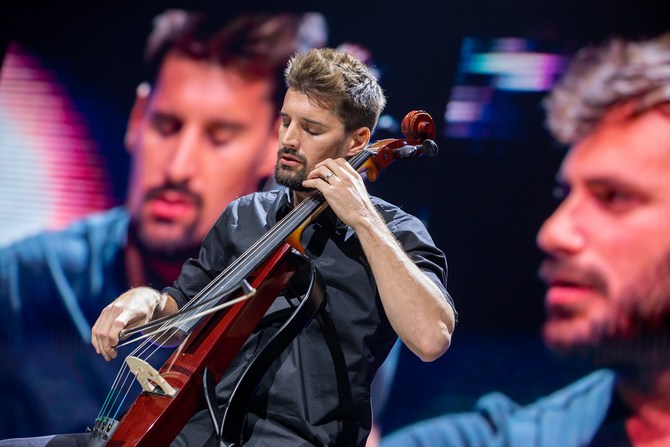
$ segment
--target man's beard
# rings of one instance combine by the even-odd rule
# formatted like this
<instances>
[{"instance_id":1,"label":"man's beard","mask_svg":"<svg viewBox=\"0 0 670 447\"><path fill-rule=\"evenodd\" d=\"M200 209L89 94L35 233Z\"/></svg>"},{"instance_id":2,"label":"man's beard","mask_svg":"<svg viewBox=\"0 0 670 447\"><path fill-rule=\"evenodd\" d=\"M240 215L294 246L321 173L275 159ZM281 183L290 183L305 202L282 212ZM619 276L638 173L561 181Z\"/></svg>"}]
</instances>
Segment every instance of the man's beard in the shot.
<instances>
[{"instance_id":1,"label":"man's beard","mask_svg":"<svg viewBox=\"0 0 670 447\"><path fill-rule=\"evenodd\" d=\"M275 167L274 174L275 181L279 184L287 187L294 191L303 192L310 190L302 185L302 182L306 180L309 174L307 165L307 161L304 156L303 156L296 151L285 147L281 147L278 152L277 163ZM292 170L281 164L280 160L283 154L289 154L293 157L298 159L302 163L301 167Z\"/></svg>"},{"instance_id":2,"label":"man's beard","mask_svg":"<svg viewBox=\"0 0 670 447\"><path fill-rule=\"evenodd\" d=\"M590 336L579 339L566 337L557 342L561 335L558 330L561 323L548 319L544 326L545 340L552 349L563 354L575 354L589 359L599 366L619 367L624 364L637 365L670 361L670 356L666 350L659 352L659 347L667 347L670 334L670 252L660 262L645 271L624 288L619 297L610 297L604 277L597 271L584 272L585 277L591 278L591 284L597 284L598 292L609 298L607 305L614 311L607 312L606 317L588 320ZM568 320L562 329L569 330L570 325Z\"/></svg>"},{"instance_id":3,"label":"man's beard","mask_svg":"<svg viewBox=\"0 0 670 447\"><path fill-rule=\"evenodd\" d=\"M167 191L176 191L183 195L188 196L196 208L198 217L189 225L183 226L172 223L164 223L152 221L146 216L144 221L134 219L131 223L131 233L134 242L142 252L148 255L161 258L165 261L183 262L188 258L197 254L202 241L197 232L198 224L202 214L202 198L182 185L163 185L163 186L151 189L145 195L143 204L149 203L154 197L159 197ZM172 225L179 230L168 236L157 236L152 227L161 225Z\"/></svg>"},{"instance_id":4,"label":"man's beard","mask_svg":"<svg viewBox=\"0 0 670 447\"><path fill-rule=\"evenodd\" d=\"M156 257L160 257L165 261L183 262L190 257L197 255L201 242L196 235L195 224L185 228L180 237L175 237L168 240L164 238L157 238L151 234L151 230L146 228L138 228L135 234L137 246L144 253Z\"/></svg>"}]
</instances>

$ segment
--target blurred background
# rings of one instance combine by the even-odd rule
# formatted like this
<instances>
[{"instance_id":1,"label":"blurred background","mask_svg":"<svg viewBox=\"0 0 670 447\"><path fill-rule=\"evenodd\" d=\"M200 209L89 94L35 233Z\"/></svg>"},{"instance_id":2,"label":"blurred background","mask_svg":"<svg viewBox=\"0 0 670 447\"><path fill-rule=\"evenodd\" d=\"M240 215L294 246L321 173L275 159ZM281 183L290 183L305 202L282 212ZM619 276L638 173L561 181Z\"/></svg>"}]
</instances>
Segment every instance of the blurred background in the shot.
<instances>
[{"instance_id":1,"label":"blurred background","mask_svg":"<svg viewBox=\"0 0 670 447\"><path fill-rule=\"evenodd\" d=\"M565 149L552 142L544 128L541 101L577 48L613 35L646 37L670 29L670 8L666 2L509 0L504 2L477 0L427 0L419 2L392 1L352 2L250 3L249 9L318 11L328 22L328 46L356 45L368 50L389 100L374 139L401 136L399 123L408 111L422 108L433 116L437 129L438 157L394 163L369 190L421 218L449 259L449 288L458 308L459 322L450 351L434 363L424 364L403 347L383 411L377 415L385 434L414 421L446 412L467 410L483 392L498 390L523 403L567 383L585 371L580 362L561 360L546 352L538 335L543 316L543 288L534 274L541 258L534 241L536 231L557 204L552 197L553 179ZM85 2L45 3L30 1L3 7L0 38L0 246L46 228L59 228L87 213L121 204L126 194L128 159L122 139L136 86L143 80L143 47L154 16L170 7L226 11L226 2ZM0 368L6 367L13 359L0 358ZM4 407L0 395L0 414L15 411ZM1 433L0 437L41 433Z\"/></svg>"}]
</instances>

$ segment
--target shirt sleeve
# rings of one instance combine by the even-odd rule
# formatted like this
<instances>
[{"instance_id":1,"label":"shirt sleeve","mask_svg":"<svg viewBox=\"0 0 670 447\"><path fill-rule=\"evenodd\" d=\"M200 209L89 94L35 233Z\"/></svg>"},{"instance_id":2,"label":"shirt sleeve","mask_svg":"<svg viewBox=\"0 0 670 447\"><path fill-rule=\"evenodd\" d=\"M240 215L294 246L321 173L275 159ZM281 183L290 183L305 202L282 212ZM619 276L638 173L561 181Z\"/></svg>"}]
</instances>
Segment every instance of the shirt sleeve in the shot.
<instances>
[{"instance_id":1,"label":"shirt sleeve","mask_svg":"<svg viewBox=\"0 0 670 447\"><path fill-rule=\"evenodd\" d=\"M381 440L380 447L489 447L498 446L499 439L489 421L480 413L459 413L427 420L405 427L386 436Z\"/></svg>"},{"instance_id":2,"label":"shirt sleeve","mask_svg":"<svg viewBox=\"0 0 670 447\"><path fill-rule=\"evenodd\" d=\"M382 439L381 447L517 447L556 447L594 445L611 445L611 441L591 444L601 427L610 407L615 376L610 370L599 370L553 393L525 406L521 406L502 393L494 392L481 396L471 413L447 414L402 428ZM625 432L620 432L616 445L625 445Z\"/></svg>"}]
</instances>

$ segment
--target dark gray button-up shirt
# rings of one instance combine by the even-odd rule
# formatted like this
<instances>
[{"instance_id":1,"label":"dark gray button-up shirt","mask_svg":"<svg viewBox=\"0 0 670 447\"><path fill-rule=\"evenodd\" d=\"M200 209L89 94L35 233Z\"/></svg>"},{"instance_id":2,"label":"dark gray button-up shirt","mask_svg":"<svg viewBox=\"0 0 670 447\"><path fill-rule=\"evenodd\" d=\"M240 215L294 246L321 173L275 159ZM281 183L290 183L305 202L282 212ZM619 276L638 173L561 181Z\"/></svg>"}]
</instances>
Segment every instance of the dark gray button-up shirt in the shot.
<instances>
[{"instance_id":1,"label":"dark gray button-up shirt","mask_svg":"<svg viewBox=\"0 0 670 447\"><path fill-rule=\"evenodd\" d=\"M314 319L279 357L264 376L250 409L245 430L246 445L298 446L303 445L363 445L371 427L370 383L397 338L384 312L370 267L354 232L340 221L331 210L327 210L306 228L301 240L306 253L326 282L326 303L318 318ZM201 290L220 272L270 229L290 207L288 189L250 194L231 203L213 227L203 243L199 258L187 262L174 286L163 290L173 296L180 307ZM373 202L390 229L413 261L443 291L446 300L452 301L446 290L447 265L444 254L436 248L423 224L416 218L373 196ZM225 374L217 389L220 402L224 405L238 376L254 353L276 329L276 325L261 323L260 329L254 332ZM211 436L212 426L207 413L198 413L175 441L175 445L204 445ZM266 314L266 320L283 309L285 300L279 298Z\"/></svg>"}]
</instances>

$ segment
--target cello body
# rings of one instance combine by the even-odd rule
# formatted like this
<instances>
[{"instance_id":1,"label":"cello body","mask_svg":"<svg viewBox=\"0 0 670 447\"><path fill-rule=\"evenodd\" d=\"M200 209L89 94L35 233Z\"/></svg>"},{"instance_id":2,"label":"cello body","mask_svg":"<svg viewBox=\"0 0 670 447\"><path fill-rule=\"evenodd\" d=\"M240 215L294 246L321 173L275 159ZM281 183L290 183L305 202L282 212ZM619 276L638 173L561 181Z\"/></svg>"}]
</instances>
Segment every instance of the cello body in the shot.
<instances>
[{"instance_id":1,"label":"cello body","mask_svg":"<svg viewBox=\"0 0 670 447\"><path fill-rule=\"evenodd\" d=\"M298 269L301 261L297 256L291 253L291 246L285 245L257 270L250 284L257 290L255 297L237 304L215 318L209 318L198 326L158 372L178 392L172 397L143 392L124 415L106 444L111 447L130 446L145 447L168 446L196 411L204 407L203 384L202 373L206 367L217 382L248 336L258 324L264 314Z\"/></svg>"}]
</instances>

